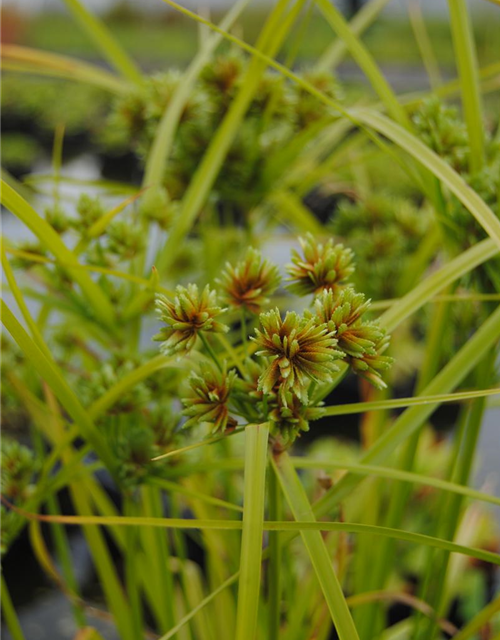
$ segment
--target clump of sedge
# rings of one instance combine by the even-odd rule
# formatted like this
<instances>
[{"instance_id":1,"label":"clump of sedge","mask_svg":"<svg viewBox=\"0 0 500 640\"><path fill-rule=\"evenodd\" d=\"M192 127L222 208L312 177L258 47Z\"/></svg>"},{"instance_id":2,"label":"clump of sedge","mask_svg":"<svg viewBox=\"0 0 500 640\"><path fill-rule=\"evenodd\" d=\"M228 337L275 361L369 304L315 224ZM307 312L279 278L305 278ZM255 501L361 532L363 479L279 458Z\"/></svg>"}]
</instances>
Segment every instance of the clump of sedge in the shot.
<instances>
[{"instance_id":1,"label":"clump of sedge","mask_svg":"<svg viewBox=\"0 0 500 640\"><path fill-rule=\"evenodd\" d=\"M389 338L381 327L365 318L370 304L363 294L357 292L345 282L354 269L352 252L330 239L324 244L317 244L312 236L300 240L305 256L294 253L293 264L287 269L295 283L288 288L298 295L314 294L312 307L302 314L289 311L283 316L278 308L264 310L279 283L279 270L253 249L249 250L243 260L234 265L228 265L219 281L223 297L230 307L242 310L258 322L251 337L243 329L241 342L218 354L210 343L208 334L226 331L229 327L214 319L227 310L218 306L216 292L206 286L201 295L196 286L178 287L173 301L163 294L157 295L156 304L161 320L166 324L155 339L163 341L161 348L166 355L185 356L195 348L198 335L202 337L203 352L199 370L190 377L191 396L183 399L186 428L202 422L210 424L213 432L233 430L237 423L237 415L249 422L269 422L272 437L282 445L291 444L300 433L309 430L309 422L324 414L320 398L326 396L343 362L379 389L385 386L382 375L391 365L392 359L383 354L388 346Z\"/></svg>"}]
</instances>

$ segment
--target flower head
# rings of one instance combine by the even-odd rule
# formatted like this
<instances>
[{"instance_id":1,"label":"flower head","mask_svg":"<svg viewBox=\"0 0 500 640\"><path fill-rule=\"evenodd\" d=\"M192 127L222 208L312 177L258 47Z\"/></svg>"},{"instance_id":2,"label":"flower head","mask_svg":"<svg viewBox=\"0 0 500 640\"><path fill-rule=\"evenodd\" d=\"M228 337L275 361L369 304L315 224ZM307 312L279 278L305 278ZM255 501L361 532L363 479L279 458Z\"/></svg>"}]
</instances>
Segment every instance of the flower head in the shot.
<instances>
[{"instance_id":1,"label":"flower head","mask_svg":"<svg viewBox=\"0 0 500 640\"><path fill-rule=\"evenodd\" d=\"M262 306L269 302L267 296L271 295L279 285L280 279L278 268L267 260L263 260L260 252L253 248L249 248L244 258L233 267L228 262L219 282L223 290L225 301L238 308L243 308L252 313L256 314L260 313Z\"/></svg>"},{"instance_id":2,"label":"flower head","mask_svg":"<svg viewBox=\"0 0 500 640\"><path fill-rule=\"evenodd\" d=\"M169 300L164 294L156 294L156 307L161 320L167 324L154 339L163 342L161 349L167 355L188 353L193 347L199 332L224 332L228 330L227 326L213 319L225 310L217 305L216 292L207 285L200 295L197 285L189 284L187 288L178 285L174 301Z\"/></svg>"},{"instance_id":3,"label":"flower head","mask_svg":"<svg viewBox=\"0 0 500 640\"><path fill-rule=\"evenodd\" d=\"M309 431L309 422L318 419L324 415L324 409L320 406L309 406L305 405L295 396L290 392L286 392L286 403L282 402L281 394L273 394L269 401L268 410L268 414L271 425L270 428L271 435L275 438L279 438L283 445L292 444L301 433Z\"/></svg>"},{"instance_id":4,"label":"flower head","mask_svg":"<svg viewBox=\"0 0 500 640\"><path fill-rule=\"evenodd\" d=\"M348 277L354 272L353 257L352 251L341 244L334 244L333 239L329 239L325 244L318 244L310 233L304 238L299 238L303 253L303 257L294 249L291 264L287 266L287 271L290 276L289 281L293 283L287 287L291 292L299 295L318 294L325 290L337 290Z\"/></svg>"},{"instance_id":5,"label":"flower head","mask_svg":"<svg viewBox=\"0 0 500 640\"><path fill-rule=\"evenodd\" d=\"M182 414L189 417L184 427L189 427L202 422L213 423L212 432L224 431L237 425L236 420L229 415L229 409L228 405L230 394L236 380L237 375L234 370L220 372L211 365L202 365L200 375L192 373L190 377L190 385L194 395L181 401L186 406Z\"/></svg>"},{"instance_id":6,"label":"flower head","mask_svg":"<svg viewBox=\"0 0 500 640\"><path fill-rule=\"evenodd\" d=\"M388 347L389 339L384 329L374 322L363 321L362 317L369 307L370 301L365 299L364 294L358 293L351 287L347 287L335 295L333 291L325 291L315 299L314 312L307 312L309 317L315 316L319 326L327 326L329 330L334 332L338 341L338 346L347 356L354 371L366 378L376 387L383 389L386 385L378 373L389 368L393 361L390 357L380 355Z\"/></svg>"},{"instance_id":7,"label":"flower head","mask_svg":"<svg viewBox=\"0 0 500 640\"><path fill-rule=\"evenodd\" d=\"M365 300L364 294L356 293L352 286L342 290L336 295L331 291L323 291L321 295L316 298L314 308L319 324L327 324L329 330L334 331L337 339L339 348L352 357L367 353L375 353L375 343L380 340L383 334L382 330L375 324L362 321L362 317L369 307L370 301Z\"/></svg>"},{"instance_id":8,"label":"flower head","mask_svg":"<svg viewBox=\"0 0 500 640\"><path fill-rule=\"evenodd\" d=\"M118 220L109 225L107 231L107 248L108 252L123 260L131 260L145 248L145 241L138 225L134 225L125 220Z\"/></svg>"},{"instance_id":9,"label":"flower head","mask_svg":"<svg viewBox=\"0 0 500 640\"><path fill-rule=\"evenodd\" d=\"M38 467L33 452L26 447L13 440L3 437L1 447L1 477L2 493L12 500L22 500L26 498L29 492L29 486L33 476Z\"/></svg>"},{"instance_id":10,"label":"flower head","mask_svg":"<svg viewBox=\"0 0 500 640\"><path fill-rule=\"evenodd\" d=\"M466 169L470 152L467 129L464 123L460 118L456 107L447 105L435 96L422 103L418 111L414 114L413 119L417 132L426 145L448 162L457 172L462 172Z\"/></svg>"},{"instance_id":11,"label":"flower head","mask_svg":"<svg viewBox=\"0 0 500 640\"><path fill-rule=\"evenodd\" d=\"M74 220L75 229L86 230L92 226L95 222L105 214L105 210L101 200L97 197L92 197L84 193L80 196L76 208L78 218Z\"/></svg>"},{"instance_id":12,"label":"flower head","mask_svg":"<svg viewBox=\"0 0 500 640\"><path fill-rule=\"evenodd\" d=\"M272 360L259 379L259 387L265 394L269 394L278 385L284 406L287 405L286 391L291 391L303 400L307 399L306 388L310 380L323 382L329 380L334 372L338 370L334 360L343 357L343 353L335 349L337 342L332 331L324 324L320 325L313 319L306 320L294 312L288 312L283 321L278 310L276 309L260 315L262 330L256 329L255 341L260 349L256 354L268 357Z\"/></svg>"},{"instance_id":13,"label":"flower head","mask_svg":"<svg viewBox=\"0 0 500 640\"><path fill-rule=\"evenodd\" d=\"M366 352L362 355L351 358L351 365L354 372L368 380L374 386L379 389L383 389L387 386L380 374L389 369L394 361L392 357L382 355L388 346L390 338L384 331L378 328L382 334L379 340L375 343L373 352Z\"/></svg>"}]
</instances>

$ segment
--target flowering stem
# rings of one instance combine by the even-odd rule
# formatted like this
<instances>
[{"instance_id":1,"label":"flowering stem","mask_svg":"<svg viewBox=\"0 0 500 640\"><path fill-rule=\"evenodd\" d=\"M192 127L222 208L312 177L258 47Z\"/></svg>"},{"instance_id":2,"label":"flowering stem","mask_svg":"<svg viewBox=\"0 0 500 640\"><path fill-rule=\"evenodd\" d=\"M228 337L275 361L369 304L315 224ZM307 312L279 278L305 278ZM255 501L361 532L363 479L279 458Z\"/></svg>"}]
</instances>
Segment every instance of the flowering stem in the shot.
<instances>
[{"instance_id":1,"label":"flowering stem","mask_svg":"<svg viewBox=\"0 0 500 640\"><path fill-rule=\"evenodd\" d=\"M223 370L222 366L218 358L213 349L206 338L203 334L204 333L200 332L199 336L205 348L216 365L221 373Z\"/></svg>"},{"instance_id":2,"label":"flowering stem","mask_svg":"<svg viewBox=\"0 0 500 640\"><path fill-rule=\"evenodd\" d=\"M279 636L280 623L281 593L281 575L282 545L279 531L269 531L268 591L269 593L268 636L269 640L277 640ZM271 520L279 521L283 519L283 510L282 495L275 469L270 469L268 484L269 518Z\"/></svg>"},{"instance_id":3,"label":"flowering stem","mask_svg":"<svg viewBox=\"0 0 500 640\"><path fill-rule=\"evenodd\" d=\"M139 545L139 529L130 527L126 532L125 537L125 581L127 594L130 606L131 620L135 634L140 639L143 635L143 629L142 606L137 570L137 553ZM139 515L132 495L126 495L124 498L124 514L127 516L134 516Z\"/></svg>"},{"instance_id":4,"label":"flowering stem","mask_svg":"<svg viewBox=\"0 0 500 640\"><path fill-rule=\"evenodd\" d=\"M254 640L257 635L258 612L261 571L265 489L265 477L267 462L267 448L269 432L269 425L265 423L260 425L250 425L246 427L245 436L244 512L243 519L243 528L240 561L240 573L238 593L237 619L235 640Z\"/></svg>"}]
</instances>

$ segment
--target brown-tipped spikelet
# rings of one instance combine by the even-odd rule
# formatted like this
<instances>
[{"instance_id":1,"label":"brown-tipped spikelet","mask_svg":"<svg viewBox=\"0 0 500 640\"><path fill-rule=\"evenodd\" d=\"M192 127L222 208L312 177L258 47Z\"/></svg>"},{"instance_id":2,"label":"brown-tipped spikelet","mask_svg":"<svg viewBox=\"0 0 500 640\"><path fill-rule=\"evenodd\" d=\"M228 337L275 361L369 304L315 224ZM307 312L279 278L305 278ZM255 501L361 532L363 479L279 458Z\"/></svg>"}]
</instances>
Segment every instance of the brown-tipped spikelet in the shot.
<instances>
[{"instance_id":1,"label":"brown-tipped spikelet","mask_svg":"<svg viewBox=\"0 0 500 640\"><path fill-rule=\"evenodd\" d=\"M307 386L311 380L323 382L330 380L333 373L338 370L334 360L343 357L343 353L335 349L337 342L332 331L324 324L319 326L313 318L306 320L294 312L288 312L283 321L277 308L276 309L260 315L261 330L257 329L254 340L259 348L257 355L269 357L271 361L259 379L259 387L267 395L278 385L283 404L287 406L286 392L291 391L300 399L307 401Z\"/></svg>"},{"instance_id":2,"label":"brown-tipped spikelet","mask_svg":"<svg viewBox=\"0 0 500 640\"><path fill-rule=\"evenodd\" d=\"M311 234L307 234L306 238L299 238L303 253L302 257L295 249L292 253L292 263L287 266L287 273L291 276L288 280L292 283L287 288L294 294L304 296L312 293L317 295L324 290L338 290L349 276L354 272L353 255L352 251L341 244L334 244L333 238L324 244L318 243Z\"/></svg>"},{"instance_id":3,"label":"brown-tipped spikelet","mask_svg":"<svg viewBox=\"0 0 500 640\"><path fill-rule=\"evenodd\" d=\"M187 288L180 286L176 287L176 295L173 301L169 300L164 294L156 294L156 307L161 320L166 323L154 339L162 342L161 349L167 355L177 354L181 355L189 352L193 347L199 332L226 332L229 328L222 323L216 321L213 319L225 310L217 305L216 292L207 285L200 294L198 288L195 284L189 284Z\"/></svg>"},{"instance_id":4,"label":"brown-tipped spikelet","mask_svg":"<svg viewBox=\"0 0 500 640\"><path fill-rule=\"evenodd\" d=\"M234 266L227 263L220 280L218 281L223 291L224 301L237 308L243 308L254 315L260 313L263 306L269 303L268 297L276 290L280 283L280 277L278 268L267 260L263 260L260 252L253 248L249 248L244 258Z\"/></svg>"},{"instance_id":5,"label":"brown-tipped spikelet","mask_svg":"<svg viewBox=\"0 0 500 640\"><path fill-rule=\"evenodd\" d=\"M183 428L187 428L203 422L212 423L212 432L221 431L235 427L237 422L229 413L229 397L237 376L235 370L219 372L213 365L200 365L200 375L192 373L190 377L190 385L194 395L181 401L186 406L182 414L189 417Z\"/></svg>"}]
</instances>

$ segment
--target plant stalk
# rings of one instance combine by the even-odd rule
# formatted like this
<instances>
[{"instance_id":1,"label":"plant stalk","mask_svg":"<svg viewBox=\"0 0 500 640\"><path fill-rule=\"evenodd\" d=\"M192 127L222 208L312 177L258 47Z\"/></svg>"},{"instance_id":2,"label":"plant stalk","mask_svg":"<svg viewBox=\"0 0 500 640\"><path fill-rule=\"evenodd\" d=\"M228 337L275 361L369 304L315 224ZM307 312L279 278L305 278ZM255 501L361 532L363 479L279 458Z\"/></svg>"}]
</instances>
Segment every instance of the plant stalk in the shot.
<instances>
[{"instance_id":1,"label":"plant stalk","mask_svg":"<svg viewBox=\"0 0 500 640\"><path fill-rule=\"evenodd\" d=\"M340 584L336 575L324 540L320 531L302 530L301 535L307 550L327 604L338 635L340 640L360 640L348 607ZM316 521L313 509L287 452L283 452L272 458L272 464L278 476L284 494L297 522L307 521L312 522Z\"/></svg>"},{"instance_id":2,"label":"plant stalk","mask_svg":"<svg viewBox=\"0 0 500 640\"><path fill-rule=\"evenodd\" d=\"M255 640L257 636L259 595L261 576L262 548L265 494L265 477L267 462L267 450L269 431L268 423L260 425L250 425L246 427L245 450L244 503L243 528L240 561L240 574L238 592L238 598L236 632L235 636L236 640Z\"/></svg>"}]
</instances>

